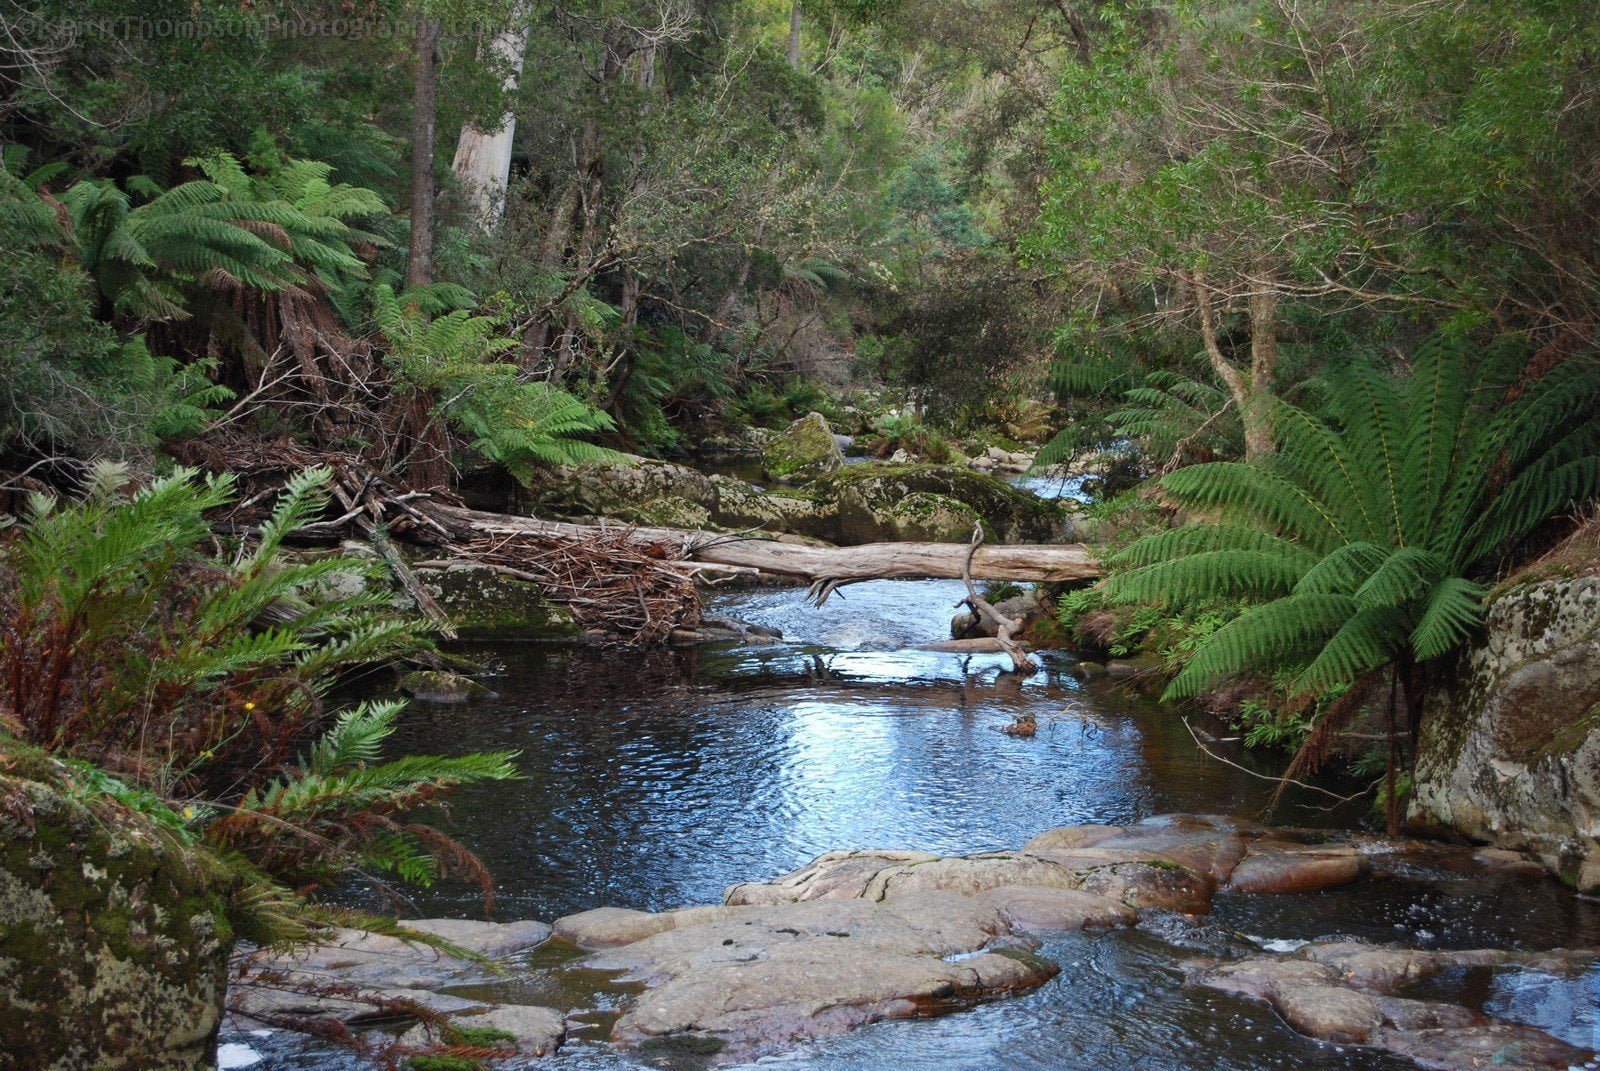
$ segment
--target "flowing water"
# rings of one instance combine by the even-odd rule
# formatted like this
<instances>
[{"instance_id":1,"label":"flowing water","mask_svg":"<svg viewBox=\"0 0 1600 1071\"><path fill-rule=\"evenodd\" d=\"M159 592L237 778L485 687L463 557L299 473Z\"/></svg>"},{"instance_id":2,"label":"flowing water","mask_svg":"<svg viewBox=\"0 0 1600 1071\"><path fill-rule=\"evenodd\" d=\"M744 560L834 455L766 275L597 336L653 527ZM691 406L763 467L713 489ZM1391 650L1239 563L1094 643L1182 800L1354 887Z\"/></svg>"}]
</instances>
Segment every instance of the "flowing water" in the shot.
<instances>
[{"instance_id":1,"label":"flowing water","mask_svg":"<svg viewBox=\"0 0 1600 1071\"><path fill-rule=\"evenodd\" d=\"M495 667L495 697L459 707L414 706L394 740L396 750L423 752L516 748L524 780L461 792L449 828L479 853L497 877L496 917L547 919L601 905L654 909L717 901L730 883L774 877L834 848L914 848L944 853L1014 847L1048 826L1085 822L1123 823L1174 810L1256 815L1272 789L1268 781L1200 754L1178 716L1102 683L1083 685L1068 674L1070 658L1048 655L1043 671L1025 680L1003 671L1004 657L919 653L908 646L942 638L963 588L958 582L874 582L846 588L823 612L808 608L795 588L725 595L715 610L785 631L782 645L639 653L517 644L471 644L465 652ZM1291 1032L1262 1004L1184 985L1178 966L1185 957L1241 953L1339 935L1433 947L1600 946L1600 906L1543 879L1414 869L1313 896L1219 896L1212 916L1197 924L1152 915L1131 931L1062 936L1043 949L1064 966L1058 978L1036 992L936 1020L883 1023L761 1063L801 1071L860 1069L1151 1069L1399 1068L1412 1065L1370 1051L1319 1044ZM1600 1047L1600 970L1574 980L1514 972L1470 972L1435 983L1477 1007L1544 1027L1577 1044ZM345 1068L349 1054L273 1035L245 1039L267 1057L260 1068ZM547 1064L559 1071L590 1071L639 1065L582 1035ZM483 905L470 888L442 885L415 897L423 915L478 915ZM531 1001L591 1007L596 995L555 990L538 970L507 983ZM1361 811L1321 811L1311 798L1278 811L1275 822L1349 826ZM996 731L1024 711L1038 716L1039 736L1020 740Z\"/></svg>"}]
</instances>

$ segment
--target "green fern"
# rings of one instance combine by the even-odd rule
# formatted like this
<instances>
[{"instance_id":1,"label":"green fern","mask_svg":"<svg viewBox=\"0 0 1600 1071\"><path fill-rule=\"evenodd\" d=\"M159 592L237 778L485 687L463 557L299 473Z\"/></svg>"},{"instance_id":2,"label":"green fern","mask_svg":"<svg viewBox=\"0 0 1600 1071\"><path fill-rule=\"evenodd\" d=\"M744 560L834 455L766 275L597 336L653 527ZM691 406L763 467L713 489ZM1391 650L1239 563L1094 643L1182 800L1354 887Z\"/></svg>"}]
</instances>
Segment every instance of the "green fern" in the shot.
<instances>
[{"instance_id":1,"label":"green fern","mask_svg":"<svg viewBox=\"0 0 1600 1071\"><path fill-rule=\"evenodd\" d=\"M1362 362L1329 378L1323 414L1282 404L1278 414L1279 453L1261 460L1194 465L1168 474L1158 485L1173 502L1212 519L1141 539L1110 560L1129 569L1106 583L1114 599L1175 605L1226 598L1259 601L1204 642L1166 690L1169 697L1189 696L1221 679L1294 668L1297 691L1321 694L1383 667L1426 663L1449 654L1480 624L1486 581L1532 529L1600 492L1600 371L1593 362L1569 361L1517 393L1509 389L1522 361L1508 348L1475 355L1452 341L1436 337L1418 351L1409 375L1398 378Z\"/></svg>"},{"instance_id":2,"label":"green fern","mask_svg":"<svg viewBox=\"0 0 1600 1071\"><path fill-rule=\"evenodd\" d=\"M434 316L426 310L448 304L455 295L437 288L396 294L387 284L373 287L373 321L386 342L388 363L404 389L436 398L435 412L465 432L475 450L506 468L516 478L527 483L541 466L621 459L625 456L581 438L614 427L610 419L578 398L550 384L526 379L516 365L497 359L516 345L514 341L500 336L501 320L459 308Z\"/></svg>"}]
</instances>

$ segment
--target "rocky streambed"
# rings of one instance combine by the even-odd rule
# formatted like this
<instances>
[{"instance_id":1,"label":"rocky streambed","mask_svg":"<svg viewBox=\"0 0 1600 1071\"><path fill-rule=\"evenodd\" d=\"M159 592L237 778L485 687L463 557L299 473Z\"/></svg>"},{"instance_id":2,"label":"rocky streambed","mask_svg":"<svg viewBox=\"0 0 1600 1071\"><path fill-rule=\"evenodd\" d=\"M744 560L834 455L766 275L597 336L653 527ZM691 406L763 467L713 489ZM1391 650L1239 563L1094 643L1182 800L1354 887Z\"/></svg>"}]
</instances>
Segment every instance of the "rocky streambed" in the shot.
<instances>
[{"instance_id":1,"label":"rocky streambed","mask_svg":"<svg viewBox=\"0 0 1600 1071\"><path fill-rule=\"evenodd\" d=\"M234 981L233 1011L238 1019L283 1023L298 1015L358 1024L418 1005L458 1026L498 1029L506 1058L546 1056L566 1040L568 1016L580 1023L620 996L607 1036L611 1045L644 1061L722 1065L780 1053L881 1020L933 1017L1042 987L1062 973L1063 964L1041 949L1052 935L1135 926L1154 912L1175 926L1197 925L1218 895L1307 897L1420 865L1524 875L1540 869L1514 854L1317 831L1278 829L1220 816L1167 814L1129 826L1077 825L1047 830L1016 850L950 857L905 850L837 850L773 881L740 883L728 889L721 903L655 912L603 906L561 918L553 926L424 920L416 928L496 959L542 947L560 960L544 967L512 966L511 972L541 972L568 995L595 988L589 1003L568 1009L516 1003L481 964L398 938L347 930L325 945L287 955L256 955ZM1345 940L1314 942L1270 954L1177 959L1188 984L1263 1000L1306 1038L1411 1058L1421 1067L1458 1071L1484 1066L1559 1070L1587 1063L1598 1054L1532 1025L1486 1013L1460 1000L1398 995L1417 983L1462 968L1574 979L1596 969L1600 950L1433 949ZM451 1025L408 1031L399 1044L420 1051L449 1041Z\"/></svg>"},{"instance_id":2,"label":"rocky streambed","mask_svg":"<svg viewBox=\"0 0 1600 1071\"><path fill-rule=\"evenodd\" d=\"M1258 817L1272 785L1200 755L1176 719L1104 679L1081 683L1061 656L1026 681L1002 672L1003 657L941 655L915 649L943 634L959 582L861 584L826 616L802 609L799 592L753 591L721 600L718 610L784 632L779 644L636 653L477 643L469 651L502 667L491 695L454 707L417 703L396 744L412 750L520 747L525 781L461 797L454 826L497 873L497 917L552 923L447 923L459 944L502 958L503 974L427 947L353 933L299 960L254 963L252 971L325 984L339 1017L398 1041L413 1027L372 1023L416 999L459 1021L503 1031L501 1064L576 1071L775 1062L807 1071L904 1068L1213 1068L1582 1067L1600 1040L1600 906L1574 895L1516 853L1377 839L1358 832L1361 808L1321 812L1326 799L1293 800L1267 824ZM295 1038L272 1023L236 1018L225 1036L234 1058L264 1069L347 1069L360 1065L347 1048ZM482 915L471 889L441 886L418 897L419 914L459 920ZM997 731L1025 712L1039 719L1038 737L1020 740ZM380 990L378 1007L341 986Z\"/></svg>"}]
</instances>

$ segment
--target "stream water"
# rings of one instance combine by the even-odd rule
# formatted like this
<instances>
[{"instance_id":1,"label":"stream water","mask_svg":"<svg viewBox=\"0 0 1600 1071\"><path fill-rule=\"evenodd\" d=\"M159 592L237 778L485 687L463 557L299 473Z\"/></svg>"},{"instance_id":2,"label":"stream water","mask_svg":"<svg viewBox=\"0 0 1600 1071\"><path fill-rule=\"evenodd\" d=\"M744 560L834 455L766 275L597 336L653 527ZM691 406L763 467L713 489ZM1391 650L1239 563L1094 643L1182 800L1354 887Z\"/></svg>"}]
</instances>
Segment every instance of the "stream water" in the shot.
<instances>
[{"instance_id":1,"label":"stream water","mask_svg":"<svg viewBox=\"0 0 1600 1071\"><path fill-rule=\"evenodd\" d=\"M1081 822L1119 823L1173 810L1255 814L1272 786L1199 753L1176 715L1105 685L1082 685L1066 672L1071 659L1056 655L1026 681L1002 672L1003 658L919 653L904 647L942 637L962 587L952 582L877 582L849 587L824 613L807 608L795 588L737 593L719 599L716 610L785 630L783 645L651 652L601 651L527 644L477 644L466 652L493 665L495 697L459 707L414 706L394 740L396 750L424 752L517 748L524 780L461 792L449 827L479 853L497 877L496 917L549 919L602 904L651 909L717 901L732 882L777 876L832 848L900 847L952 853L1014 846L1049 826ZM1575 897L1552 880L1417 870L1314 896L1219 896L1214 914L1198 925L1152 916L1130 931L1059 937L1044 948L1064 966L1059 978L1034 993L936 1020L884 1023L762 1062L809 1071L904 1068L1160 1069L1390 1068L1411 1065L1367 1050L1321 1045L1291 1032L1264 1005L1184 985L1176 965L1188 956L1233 954L1336 935L1437 947L1600 945L1600 904ZM1540 1025L1577 1044L1600 1046L1600 971L1567 981L1536 974L1467 972L1439 983L1477 1007ZM269 1068L349 1068L350 1054L276 1035L248 1038ZM562 1071L639 1066L582 1033L548 1064ZM422 915L480 916L483 903L470 888L442 884L415 897ZM577 1007L595 997L556 990L536 969L507 983L529 1000ZM1291 805L1274 819L1285 824L1350 824L1362 815ZM1015 739L996 730L1026 710L1042 723L1035 739Z\"/></svg>"}]
</instances>

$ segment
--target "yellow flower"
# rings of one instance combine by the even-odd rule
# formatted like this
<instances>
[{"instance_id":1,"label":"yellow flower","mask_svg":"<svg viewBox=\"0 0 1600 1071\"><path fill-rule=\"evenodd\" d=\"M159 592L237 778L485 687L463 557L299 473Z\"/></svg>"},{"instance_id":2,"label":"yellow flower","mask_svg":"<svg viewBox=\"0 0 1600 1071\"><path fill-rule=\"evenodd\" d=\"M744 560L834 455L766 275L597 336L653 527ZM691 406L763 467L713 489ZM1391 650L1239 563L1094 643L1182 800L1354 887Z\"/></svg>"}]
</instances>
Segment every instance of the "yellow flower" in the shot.
<instances>
[{"instance_id":1,"label":"yellow flower","mask_svg":"<svg viewBox=\"0 0 1600 1071\"><path fill-rule=\"evenodd\" d=\"M256 707L253 701L247 701L244 705L245 710L252 710Z\"/></svg>"},{"instance_id":2,"label":"yellow flower","mask_svg":"<svg viewBox=\"0 0 1600 1071\"><path fill-rule=\"evenodd\" d=\"M195 812L193 806L184 807L183 816L186 819L193 819Z\"/></svg>"}]
</instances>

